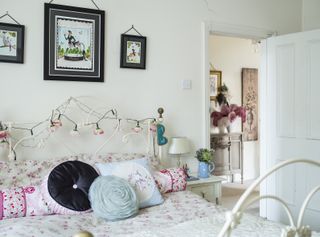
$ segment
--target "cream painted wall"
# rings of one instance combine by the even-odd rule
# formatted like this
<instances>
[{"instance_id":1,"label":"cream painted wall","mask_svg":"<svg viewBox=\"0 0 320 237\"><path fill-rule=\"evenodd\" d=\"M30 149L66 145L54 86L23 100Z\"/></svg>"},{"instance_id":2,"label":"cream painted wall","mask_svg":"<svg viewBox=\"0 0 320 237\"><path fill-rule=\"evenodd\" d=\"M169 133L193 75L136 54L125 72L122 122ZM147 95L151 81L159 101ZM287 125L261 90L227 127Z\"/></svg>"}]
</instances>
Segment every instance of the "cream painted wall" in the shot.
<instances>
[{"instance_id":1,"label":"cream painted wall","mask_svg":"<svg viewBox=\"0 0 320 237\"><path fill-rule=\"evenodd\" d=\"M157 108L162 105L165 109L165 115L167 126L168 136L175 135L190 137L195 150L203 145L202 117L201 60L201 21L215 21L264 28L277 31L281 34L300 31L301 25L301 5L300 0L224 0L173 0L137 0L133 1L125 0L96 0L97 4L106 11L106 24L105 83L95 83L43 81L43 15L44 1L38 0L0 0L0 13L7 11L26 26L25 57L25 63L21 65L4 63L0 63L0 77L1 85L0 102L0 120L9 120L32 121L41 119L47 116L51 109L71 95L93 95L101 98L107 104L118 109L124 116L135 117L142 117L154 114ZM140 32L148 37L147 70L119 69L120 42L120 34L127 30L133 23ZM55 0L55 4L76 5L83 7L94 7L90 1ZM192 80L192 90L181 90L181 81L184 79ZM195 159L190 159L191 164L196 165Z\"/></svg>"},{"instance_id":2,"label":"cream painted wall","mask_svg":"<svg viewBox=\"0 0 320 237\"><path fill-rule=\"evenodd\" d=\"M258 47L254 46L251 40L221 36L211 35L209 41L209 59L216 69L222 71L222 82L228 86L231 97L230 103L234 104L241 105L241 99L242 95L241 72L242 68L260 68L260 52L255 52ZM259 176L259 141L253 141L251 142L244 142L244 179L252 179ZM241 123L238 118L235 130L241 132ZM215 106L213 102L211 106Z\"/></svg>"},{"instance_id":3,"label":"cream painted wall","mask_svg":"<svg viewBox=\"0 0 320 237\"><path fill-rule=\"evenodd\" d=\"M318 29L320 28L320 1L318 0L302 0L302 29L305 31L309 30Z\"/></svg>"}]
</instances>

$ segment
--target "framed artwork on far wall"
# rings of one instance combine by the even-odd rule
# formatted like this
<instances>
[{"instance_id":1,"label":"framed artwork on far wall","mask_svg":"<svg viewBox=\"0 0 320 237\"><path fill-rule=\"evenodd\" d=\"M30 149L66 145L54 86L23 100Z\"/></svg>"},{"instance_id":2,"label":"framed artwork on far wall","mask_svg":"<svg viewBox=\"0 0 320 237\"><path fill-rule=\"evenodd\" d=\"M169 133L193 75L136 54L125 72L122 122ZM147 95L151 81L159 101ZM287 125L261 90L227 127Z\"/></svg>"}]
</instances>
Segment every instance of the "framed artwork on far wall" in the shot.
<instances>
[{"instance_id":1,"label":"framed artwork on far wall","mask_svg":"<svg viewBox=\"0 0 320 237\"><path fill-rule=\"evenodd\" d=\"M23 63L24 61L24 33L25 29L24 25L14 24L4 23L0 23L0 62L17 63Z\"/></svg>"},{"instance_id":2,"label":"framed artwork on far wall","mask_svg":"<svg viewBox=\"0 0 320 237\"><path fill-rule=\"evenodd\" d=\"M78 81L97 82L104 82L104 52L105 30L105 11L100 10L83 8L52 4L45 3L44 36L44 80Z\"/></svg>"},{"instance_id":3,"label":"framed artwork on far wall","mask_svg":"<svg viewBox=\"0 0 320 237\"><path fill-rule=\"evenodd\" d=\"M210 100L215 101L218 94L218 88L221 87L222 83L222 71L212 70L211 70L209 75L209 79L210 91L209 89L210 95Z\"/></svg>"},{"instance_id":4,"label":"framed artwork on far wall","mask_svg":"<svg viewBox=\"0 0 320 237\"><path fill-rule=\"evenodd\" d=\"M121 48L120 67L123 68L144 69L146 68L146 50L147 38L143 36L132 35L122 34L121 37Z\"/></svg>"},{"instance_id":5,"label":"framed artwork on far wall","mask_svg":"<svg viewBox=\"0 0 320 237\"><path fill-rule=\"evenodd\" d=\"M258 140L258 133L259 129L258 118L258 113L259 109L258 106L259 102L258 85L258 69L254 68L242 68L242 103L246 110L246 121L243 125L243 137L244 141L254 141Z\"/></svg>"}]
</instances>

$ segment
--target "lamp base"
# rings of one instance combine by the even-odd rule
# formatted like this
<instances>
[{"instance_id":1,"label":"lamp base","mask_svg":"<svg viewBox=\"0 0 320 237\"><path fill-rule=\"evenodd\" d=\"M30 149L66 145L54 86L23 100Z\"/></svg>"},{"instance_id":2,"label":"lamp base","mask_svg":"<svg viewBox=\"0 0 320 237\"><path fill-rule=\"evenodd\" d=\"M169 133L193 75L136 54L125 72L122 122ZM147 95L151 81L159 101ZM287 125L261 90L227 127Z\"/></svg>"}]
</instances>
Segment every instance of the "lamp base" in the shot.
<instances>
[{"instance_id":1,"label":"lamp base","mask_svg":"<svg viewBox=\"0 0 320 237\"><path fill-rule=\"evenodd\" d=\"M180 156L179 154L177 159L178 159L177 163L177 167L180 168L181 168L181 155Z\"/></svg>"}]
</instances>

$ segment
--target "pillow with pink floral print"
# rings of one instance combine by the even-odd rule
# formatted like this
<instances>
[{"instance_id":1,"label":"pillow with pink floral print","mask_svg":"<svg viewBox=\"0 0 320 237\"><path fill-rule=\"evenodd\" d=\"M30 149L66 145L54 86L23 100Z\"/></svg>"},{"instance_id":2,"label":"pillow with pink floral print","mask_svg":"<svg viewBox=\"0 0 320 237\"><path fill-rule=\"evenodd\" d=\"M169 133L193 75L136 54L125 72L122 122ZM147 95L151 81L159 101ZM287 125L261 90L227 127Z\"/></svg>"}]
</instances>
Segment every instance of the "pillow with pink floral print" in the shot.
<instances>
[{"instance_id":1,"label":"pillow with pink floral print","mask_svg":"<svg viewBox=\"0 0 320 237\"><path fill-rule=\"evenodd\" d=\"M183 191L186 189L186 183L187 185L186 179L186 175L183 169L181 168L167 168L169 169L165 169L158 171L154 172L153 175L156 183L161 193L165 193Z\"/></svg>"},{"instance_id":2,"label":"pillow with pink floral print","mask_svg":"<svg viewBox=\"0 0 320 237\"><path fill-rule=\"evenodd\" d=\"M40 186L29 186L27 187L16 187L8 189L4 189L0 191L0 220L13 218L17 218L26 216L30 216L49 215L50 213L42 196Z\"/></svg>"},{"instance_id":3,"label":"pillow with pink floral print","mask_svg":"<svg viewBox=\"0 0 320 237\"><path fill-rule=\"evenodd\" d=\"M159 190L151 173L151 169L149 165L149 160L146 158L137 159L128 161L108 163L97 163L96 165L101 175L106 176L111 175L119 177L124 179L128 181L134 189L137 195L139 200L139 204L140 208L143 208L152 206L162 204L164 200Z\"/></svg>"}]
</instances>

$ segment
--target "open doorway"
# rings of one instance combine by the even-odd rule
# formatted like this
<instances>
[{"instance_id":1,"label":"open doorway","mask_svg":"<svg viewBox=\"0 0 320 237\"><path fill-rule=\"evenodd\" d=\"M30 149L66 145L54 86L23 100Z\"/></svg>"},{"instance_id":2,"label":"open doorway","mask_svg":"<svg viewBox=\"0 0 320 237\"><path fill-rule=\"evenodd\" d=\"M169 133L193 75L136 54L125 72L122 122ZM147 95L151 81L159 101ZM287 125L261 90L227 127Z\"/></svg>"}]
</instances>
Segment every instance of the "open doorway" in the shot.
<instances>
[{"instance_id":1,"label":"open doorway","mask_svg":"<svg viewBox=\"0 0 320 237\"><path fill-rule=\"evenodd\" d=\"M225 176L226 180L223 184L222 191L222 205L230 209L233 207L247 187L260 175L259 143L259 95L258 87L259 79L259 70L261 63L261 56L260 41L251 39L210 34L208 41L208 58L210 66L209 81L210 113L211 117L210 130L210 147L215 149L215 162L216 168L213 175ZM259 216L259 204L251 207L248 211ZM259 189L253 195L254 196L259 196Z\"/></svg>"}]
</instances>

